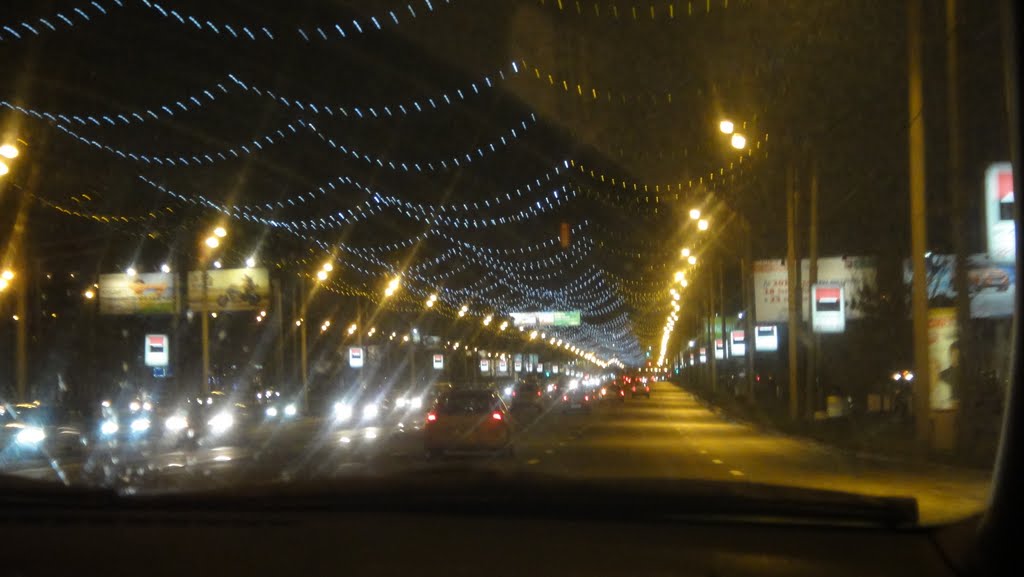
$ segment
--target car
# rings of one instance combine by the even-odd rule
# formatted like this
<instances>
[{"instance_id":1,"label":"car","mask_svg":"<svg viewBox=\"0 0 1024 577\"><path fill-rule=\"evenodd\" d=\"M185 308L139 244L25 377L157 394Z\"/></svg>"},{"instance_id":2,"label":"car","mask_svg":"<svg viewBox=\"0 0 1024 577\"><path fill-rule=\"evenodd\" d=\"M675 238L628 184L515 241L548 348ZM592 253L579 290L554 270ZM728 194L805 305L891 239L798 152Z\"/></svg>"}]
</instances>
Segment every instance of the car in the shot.
<instances>
[{"instance_id":1,"label":"car","mask_svg":"<svg viewBox=\"0 0 1024 577\"><path fill-rule=\"evenodd\" d=\"M391 404L386 391L379 387L364 384L350 387L335 398L330 406L329 421L333 427L378 426L390 416Z\"/></svg>"},{"instance_id":2,"label":"car","mask_svg":"<svg viewBox=\"0 0 1024 577\"><path fill-rule=\"evenodd\" d=\"M56 406L43 404L38 401L28 403L8 404L0 404L0 463L10 460L18 461L22 460L45 459L51 456L67 456L81 449L83 438L81 427L71 413Z\"/></svg>"},{"instance_id":3,"label":"car","mask_svg":"<svg viewBox=\"0 0 1024 577\"><path fill-rule=\"evenodd\" d=\"M599 400L604 401L609 401L624 402L625 398L625 391L618 383L613 382L601 387L599 391Z\"/></svg>"},{"instance_id":4,"label":"car","mask_svg":"<svg viewBox=\"0 0 1024 577\"><path fill-rule=\"evenodd\" d=\"M424 426L424 445L428 459L435 459L453 451L466 452L482 451L509 455L513 453L513 434L509 408L496 392L485 390L462 390L451 391L440 398L426 415Z\"/></svg>"},{"instance_id":5,"label":"car","mask_svg":"<svg viewBox=\"0 0 1024 577\"><path fill-rule=\"evenodd\" d=\"M300 412L300 408L302 404L299 399L288 396L282 397L280 391L276 391L271 389L256 392L256 396L254 404L262 418L263 423L282 422L287 421L298 417Z\"/></svg>"},{"instance_id":6,"label":"car","mask_svg":"<svg viewBox=\"0 0 1024 577\"><path fill-rule=\"evenodd\" d=\"M591 390L581 387L566 390L561 397L561 411L563 414L571 412L591 413L591 403L594 399Z\"/></svg>"},{"instance_id":7,"label":"car","mask_svg":"<svg viewBox=\"0 0 1024 577\"><path fill-rule=\"evenodd\" d=\"M510 408L514 411L527 411L540 412L544 410L544 392L539 382L531 379L519 382L514 386L511 397Z\"/></svg>"},{"instance_id":8,"label":"car","mask_svg":"<svg viewBox=\"0 0 1024 577\"><path fill-rule=\"evenodd\" d=\"M630 385L630 392L631 398L635 398L641 396L648 399L650 398L650 384L645 376L644 378L633 379L633 381Z\"/></svg>"}]
</instances>

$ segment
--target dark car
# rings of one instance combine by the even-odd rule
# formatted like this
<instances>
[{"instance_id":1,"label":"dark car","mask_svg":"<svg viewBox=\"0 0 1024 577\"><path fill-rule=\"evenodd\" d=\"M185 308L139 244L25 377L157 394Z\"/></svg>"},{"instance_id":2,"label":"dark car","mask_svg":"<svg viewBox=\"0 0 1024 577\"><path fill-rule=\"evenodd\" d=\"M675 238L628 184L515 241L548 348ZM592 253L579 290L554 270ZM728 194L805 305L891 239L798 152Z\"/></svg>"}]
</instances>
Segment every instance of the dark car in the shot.
<instances>
[{"instance_id":1,"label":"dark car","mask_svg":"<svg viewBox=\"0 0 1024 577\"><path fill-rule=\"evenodd\" d=\"M639 396L649 399L650 397L650 382L646 377L640 378L633 378L629 386L631 398L635 398Z\"/></svg>"},{"instance_id":2,"label":"dark car","mask_svg":"<svg viewBox=\"0 0 1024 577\"><path fill-rule=\"evenodd\" d=\"M81 448L83 437L79 419L72 413L60 407L42 404L37 402L0 405L0 422L3 426L0 430L0 461L21 461L54 456L66 456Z\"/></svg>"},{"instance_id":3,"label":"dark car","mask_svg":"<svg viewBox=\"0 0 1024 577\"><path fill-rule=\"evenodd\" d=\"M599 400L611 402L624 402L625 398L625 392L622 386L614 382L603 386L599 389Z\"/></svg>"},{"instance_id":4,"label":"dark car","mask_svg":"<svg viewBox=\"0 0 1024 577\"><path fill-rule=\"evenodd\" d=\"M561 397L561 413L577 412L590 413L592 409L590 404L595 400L591 390L582 387L578 387L564 391Z\"/></svg>"},{"instance_id":5,"label":"dark car","mask_svg":"<svg viewBox=\"0 0 1024 577\"><path fill-rule=\"evenodd\" d=\"M510 405L511 411L518 411L523 410L541 412L544 408L544 401L543 390L540 382L534 379L521 381L514 386Z\"/></svg>"}]
</instances>

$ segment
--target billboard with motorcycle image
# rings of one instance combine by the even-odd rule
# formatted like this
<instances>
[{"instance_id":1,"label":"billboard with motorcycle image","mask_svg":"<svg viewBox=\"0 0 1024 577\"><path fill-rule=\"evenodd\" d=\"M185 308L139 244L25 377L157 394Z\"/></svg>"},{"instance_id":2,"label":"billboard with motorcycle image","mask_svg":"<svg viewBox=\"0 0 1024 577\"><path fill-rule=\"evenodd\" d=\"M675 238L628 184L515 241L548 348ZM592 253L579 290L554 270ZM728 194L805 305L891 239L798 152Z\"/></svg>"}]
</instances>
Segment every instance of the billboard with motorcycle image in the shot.
<instances>
[{"instance_id":1,"label":"billboard with motorcycle image","mask_svg":"<svg viewBox=\"0 0 1024 577\"><path fill-rule=\"evenodd\" d=\"M204 271L188 271L188 302L190 310L227 311L255 310L270 307L270 289L269 274L266 268L245 268L241 269L223 269ZM204 278L206 287L204 292Z\"/></svg>"}]
</instances>

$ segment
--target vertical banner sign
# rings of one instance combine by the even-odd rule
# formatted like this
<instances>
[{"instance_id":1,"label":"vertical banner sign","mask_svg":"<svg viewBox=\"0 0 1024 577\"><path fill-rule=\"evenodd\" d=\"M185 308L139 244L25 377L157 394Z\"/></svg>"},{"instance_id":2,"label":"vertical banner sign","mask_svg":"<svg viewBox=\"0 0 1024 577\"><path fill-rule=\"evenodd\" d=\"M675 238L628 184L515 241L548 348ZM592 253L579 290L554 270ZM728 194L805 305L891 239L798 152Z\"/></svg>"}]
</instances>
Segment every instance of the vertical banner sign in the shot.
<instances>
[{"instance_id":1,"label":"vertical banner sign","mask_svg":"<svg viewBox=\"0 0 1024 577\"><path fill-rule=\"evenodd\" d=\"M518 354L514 358L514 370L516 373L521 372L523 367L522 364L522 356Z\"/></svg>"},{"instance_id":2,"label":"vertical banner sign","mask_svg":"<svg viewBox=\"0 0 1024 577\"><path fill-rule=\"evenodd\" d=\"M757 352L774 352L778 350L778 330L776 325L761 325L755 327L755 347Z\"/></svg>"},{"instance_id":3,"label":"vertical banner sign","mask_svg":"<svg viewBox=\"0 0 1024 577\"><path fill-rule=\"evenodd\" d=\"M689 366L695 366L696 364L696 359L694 354L690 352L689 359Z\"/></svg>"},{"instance_id":4,"label":"vertical banner sign","mask_svg":"<svg viewBox=\"0 0 1024 577\"><path fill-rule=\"evenodd\" d=\"M928 317L928 327L930 390L930 405L933 410L951 410L957 408L959 395L957 376L959 361L959 344L957 339L956 308L931 308Z\"/></svg>"},{"instance_id":5,"label":"vertical banner sign","mask_svg":"<svg viewBox=\"0 0 1024 577\"><path fill-rule=\"evenodd\" d=\"M556 363L551 366L551 370L552 374L558 374L559 372L559 367Z\"/></svg>"},{"instance_id":6,"label":"vertical banner sign","mask_svg":"<svg viewBox=\"0 0 1024 577\"><path fill-rule=\"evenodd\" d=\"M167 335L157 334L145 335L145 346L144 357L145 365L149 367L167 367L169 360L169 352L168 339Z\"/></svg>"},{"instance_id":7,"label":"vertical banner sign","mask_svg":"<svg viewBox=\"0 0 1024 577\"><path fill-rule=\"evenodd\" d=\"M503 375L508 373L508 363L506 357L500 357L498 360L498 373Z\"/></svg>"},{"instance_id":8,"label":"vertical banner sign","mask_svg":"<svg viewBox=\"0 0 1024 577\"><path fill-rule=\"evenodd\" d=\"M349 347L349 364L351 368L362 368L364 365L364 350L360 347Z\"/></svg>"},{"instance_id":9,"label":"vertical banner sign","mask_svg":"<svg viewBox=\"0 0 1024 577\"><path fill-rule=\"evenodd\" d=\"M480 367L480 371L483 373L489 373L490 369L490 360L486 358L482 358L479 363Z\"/></svg>"},{"instance_id":10,"label":"vertical banner sign","mask_svg":"<svg viewBox=\"0 0 1024 577\"><path fill-rule=\"evenodd\" d=\"M542 363L538 363L536 366L536 371L539 373L543 372L543 365Z\"/></svg>"},{"instance_id":11,"label":"vertical banner sign","mask_svg":"<svg viewBox=\"0 0 1024 577\"><path fill-rule=\"evenodd\" d=\"M715 359L721 360L725 358L725 354L724 345L723 339L715 339Z\"/></svg>"},{"instance_id":12,"label":"vertical banner sign","mask_svg":"<svg viewBox=\"0 0 1024 577\"><path fill-rule=\"evenodd\" d=\"M444 367L444 354L434 354L432 359L433 363L433 369L438 370L442 370Z\"/></svg>"},{"instance_id":13,"label":"vertical banner sign","mask_svg":"<svg viewBox=\"0 0 1024 577\"><path fill-rule=\"evenodd\" d=\"M990 166L986 171L985 179L986 201L986 220L988 243L988 253L991 260L998 263L1014 262L1016 258L1016 232L1013 218L1014 198L1012 167L1010 163L998 163Z\"/></svg>"},{"instance_id":14,"label":"vertical banner sign","mask_svg":"<svg viewBox=\"0 0 1024 577\"><path fill-rule=\"evenodd\" d=\"M734 330L730 332L730 356L746 356L746 351L745 332L742 330Z\"/></svg>"},{"instance_id":15,"label":"vertical banner sign","mask_svg":"<svg viewBox=\"0 0 1024 577\"><path fill-rule=\"evenodd\" d=\"M703 364L707 362L707 357L706 348L702 346L699 350L699 359L701 364Z\"/></svg>"},{"instance_id":16,"label":"vertical banner sign","mask_svg":"<svg viewBox=\"0 0 1024 577\"><path fill-rule=\"evenodd\" d=\"M845 329L845 313L844 286L835 284L814 284L812 288L812 300L813 304L812 315L812 325L814 333L842 333Z\"/></svg>"}]
</instances>

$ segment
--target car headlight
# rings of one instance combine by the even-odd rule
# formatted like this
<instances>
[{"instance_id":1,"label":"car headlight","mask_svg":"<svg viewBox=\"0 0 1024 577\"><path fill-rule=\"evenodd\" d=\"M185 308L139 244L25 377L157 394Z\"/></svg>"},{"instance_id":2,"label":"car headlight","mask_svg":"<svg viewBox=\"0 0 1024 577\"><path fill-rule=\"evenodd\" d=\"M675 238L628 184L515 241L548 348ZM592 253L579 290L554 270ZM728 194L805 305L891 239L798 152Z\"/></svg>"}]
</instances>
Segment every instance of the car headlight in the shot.
<instances>
[{"instance_id":1,"label":"car headlight","mask_svg":"<svg viewBox=\"0 0 1024 577\"><path fill-rule=\"evenodd\" d=\"M292 403L285 406L284 411L285 416L292 417L297 414L297 409L296 404Z\"/></svg>"},{"instance_id":2,"label":"car headlight","mask_svg":"<svg viewBox=\"0 0 1024 577\"><path fill-rule=\"evenodd\" d=\"M401 397L396 400L396 408L403 408L407 405L408 401L408 399L404 397Z\"/></svg>"},{"instance_id":3,"label":"car headlight","mask_svg":"<svg viewBox=\"0 0 1024 577\"><path fill-rule=\"evenodd\" d=\"M142 409L145 411L151 411L152 409L152 405L151 403L147 401L142 404Z\"/></svg>"},{"instance_id":4,"label":"car headlight","mask_svg":"<svg viewBox=\"0 0 1024 577\"><path fill-rule=\"evenodd\" d=\"M369 403L363 407L362 414L363 420L368 420L373 419L377 417L379 412L379 406L375 403Z\"/></svg>"},{"instance_id":5,"label":"car headlight","mask_svg":"<svg viewBox=\"0 0 1024 577\"><path fill-rule=\"evenodd\" d=\"M117 422L109 419L102 422L100 427L100 431L102 435L109 436L116 434L119 430L119 426Z\"/></svg>"},{"instance_id":6,"label":"car headlight","mask_svg":"<svg viewBox=\"0 0 1024 577\"><path fill-rule=\"evenodd\" d=\"M334 404L334 415L336 420L341 421L346 421L352 418L353 412L352 406L347 403L339 402Z\"/></svg>"},{"instance_id":7,"label":"car headlight","mask_svg":"<svg viewBox=\"0 0 1024 577\"><path fill-rule=\"evenodd\" d=\"M505 396L511 396L513 391L513 387L511 386L506 386L503 391Z\"/></svg>"},{"instance_id":8,"label":"car headlight","mask_svg":"<svg viewBox=\"0 0 1024 577\"><path fill-rule=\"evenodd\" d=\"M136 433L141 433L147 431L150 427L150 420L147 418L138 418L131 421L130 428L131 432Z\"/></svg>"},{"instance_id":9,"label":"car headlight","mask_svg":"<svg viewBox=\"0 0 1024 577\"><path fill-rule=\"evenodd\" d=\"M231 428L234 424L234 416L229 412L223 411L213 416L208 422L212 432L215 434L220 434L225 432Z\"/></svg>"},{"instance_id":10,"label":"car headlight","mask_svg":"<svg viewBox=\"0 0 1024 577\"><path fill-rule=\"evenodd\" d=\"M265 414L267 417L274 418L278 416L278 409L275 407L269 407L265 409Z\"/></svg>"},{"instance_id":11,"label":"car headlight","mask_svg":"<svg viewBox=\"0 0 1024 577\"><path fill-rule=\"evenodd\" d=\"M44 430L42 428L33 426L26 426L19 431L16 437L16 443L23 445L36 445L43 441L46 437Z\"/></svg>"},{"instance_id":12,"label":"car headlight","mask_svg":"<svg viewBox=\"0 0 1024 577\"><path fill-rule=\"evenodd\" d=\"M410 407L415 410L421 409L423 405L423 401L422 397L414 397L410 402Z\"/></svg>"},{"instance_id":13,"label":"car headlight","mask_svg":"<svg viewBox=\"0 0 1024 577\"><path fill-rule=\"evenodd\" d=\"M180 432L189 426L186 418L180 415L171 415L165 421L165 429L170 432L175 433Z\"/></svg>"},{"instance_id":14,"label":"car headlight","mask_svg":"<svg viewBox=\"0 0 1024 577\"><path fill-rule=\"evenodd\" d=\"M130 411L135 412L139 410L140 410L141 406L137 401L132 401L129 405L129 407Z\"/></svg>"}]
</instances>

